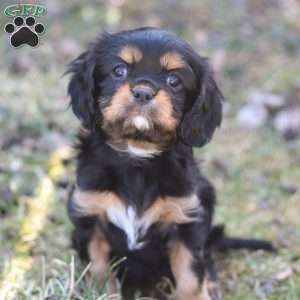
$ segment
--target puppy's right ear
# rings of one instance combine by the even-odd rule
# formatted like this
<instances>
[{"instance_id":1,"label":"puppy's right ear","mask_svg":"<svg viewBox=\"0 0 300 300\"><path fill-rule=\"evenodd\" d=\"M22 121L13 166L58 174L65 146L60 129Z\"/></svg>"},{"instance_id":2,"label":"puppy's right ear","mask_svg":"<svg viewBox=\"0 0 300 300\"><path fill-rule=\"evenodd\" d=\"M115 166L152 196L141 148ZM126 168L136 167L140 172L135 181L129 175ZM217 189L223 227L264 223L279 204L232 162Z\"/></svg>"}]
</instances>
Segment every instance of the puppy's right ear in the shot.
<instances>
[{"instance_id":1,"label":"puppy's right ear","mask_svg":"<svg viewBox=\"0 0 300 300\"><path fill-rule=\"evenodd\" d=\"M94 76L95 64L94 60L90 56L88 52L84 52L77 58L69 64L66 74L71 73L72 75L70 82L68 86L68 93L71 98L71 106L74 113L81 122L84 127L91 130L95 127L96 117L95 119L96 109L96 102L95 98L96 96L95 83Z\"/></svg>"}]
</instances>

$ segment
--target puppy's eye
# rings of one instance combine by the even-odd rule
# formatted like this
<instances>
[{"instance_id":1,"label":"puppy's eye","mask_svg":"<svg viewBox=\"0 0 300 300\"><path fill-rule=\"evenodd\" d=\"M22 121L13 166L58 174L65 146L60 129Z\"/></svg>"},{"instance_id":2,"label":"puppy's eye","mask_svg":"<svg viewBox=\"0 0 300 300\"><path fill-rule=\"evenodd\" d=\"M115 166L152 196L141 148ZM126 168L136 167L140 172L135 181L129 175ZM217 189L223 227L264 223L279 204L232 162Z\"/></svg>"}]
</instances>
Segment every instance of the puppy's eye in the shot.
<instances>
[{"instance_id":1,"label":"puppy's eye","mask_svg":"<svg viewBox=\"0 0 300 300\"><path fill-rule=\"evenodd\" d=\"M113 70L113 75L116 77L120 78L124 78L126 77L128 73L128 69L126 65L124 64L119 64L121 65L117 65Z\"/></svg>"},{"instance_id":2,"label":"puppy's eye","mask_svg":"<svg viewBox=\"0 0 300 300\"><path fill-rule=\"evenodd\" d=\"M180 77L174 74L169 74L166 79L167 84L173 88L177 88L181 86L182 83L180 78L178 78Z\"/></svg>"}]
</instances>

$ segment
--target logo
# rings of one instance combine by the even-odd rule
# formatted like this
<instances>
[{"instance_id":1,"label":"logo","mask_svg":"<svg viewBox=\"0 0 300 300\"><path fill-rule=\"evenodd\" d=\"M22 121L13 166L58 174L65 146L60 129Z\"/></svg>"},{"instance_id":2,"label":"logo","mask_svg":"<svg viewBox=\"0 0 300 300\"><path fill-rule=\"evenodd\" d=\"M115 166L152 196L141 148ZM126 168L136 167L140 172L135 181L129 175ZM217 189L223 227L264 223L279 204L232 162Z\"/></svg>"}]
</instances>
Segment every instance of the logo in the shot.
<instances>
[{"instance_id":1,"label":"logo","mask_svg":"<svg viewBox=\"0 0 300 300\"><path fill-rule=\"evenodd\" d=\"M5 16L10 18L14 18L12 22L6 24L4 28L5 32L10 35L10 42L13 47L17 48L23 45L28 45L34 47L38 45L40 36L45 32L45 26L41 23L37 22L35 19L47 14L47 10L45 6L36 4L14 4L6 7L4 11Z\"/></svg>"}]
</instances>

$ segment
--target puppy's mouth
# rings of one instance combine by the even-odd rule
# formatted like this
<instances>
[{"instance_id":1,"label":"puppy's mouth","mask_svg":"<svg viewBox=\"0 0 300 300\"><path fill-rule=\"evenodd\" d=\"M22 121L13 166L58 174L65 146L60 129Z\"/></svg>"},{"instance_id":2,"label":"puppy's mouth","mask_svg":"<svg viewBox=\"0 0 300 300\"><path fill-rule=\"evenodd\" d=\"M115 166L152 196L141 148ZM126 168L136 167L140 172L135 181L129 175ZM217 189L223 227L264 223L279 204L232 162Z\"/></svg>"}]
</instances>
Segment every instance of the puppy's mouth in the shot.
<instances>
[{"instance_id":1,"label":"puppy's mouth","mask_svg":"<svg viewBox=\"0 0 300 300\"><path fill-rule=\"evenodd\" d=\"M149 142L153 143L157 145L168 144L175 138L177 123L178 120L174 114L170 97L167 92L160 89L150 101L143 101L148 99L138 99L142 101L137 101L136 97L130 89L128 84L124 84L119 88L106 107L102 108L103 121L102 128L106 133L106 134L114 139L119 140L130 139Z\"/></svg>"}]
</instances>

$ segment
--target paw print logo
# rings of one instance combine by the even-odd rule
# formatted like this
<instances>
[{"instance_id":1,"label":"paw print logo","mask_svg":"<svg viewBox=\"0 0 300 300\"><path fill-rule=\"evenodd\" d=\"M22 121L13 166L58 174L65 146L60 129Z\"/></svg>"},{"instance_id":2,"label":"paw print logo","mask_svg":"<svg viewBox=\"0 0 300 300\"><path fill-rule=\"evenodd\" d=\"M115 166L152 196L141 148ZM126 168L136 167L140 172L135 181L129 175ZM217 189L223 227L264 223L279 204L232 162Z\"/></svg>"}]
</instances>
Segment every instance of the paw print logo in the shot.
<instances>
[{"instance_id":1,"label":"paw print logo","mask_svg":"<svg viewBox=\"0 0 300 300\"><path fill-rule=\"evenodd\" d=\"M45 30L45 26L41 23L37 23L37 25L34 17L30 16L26 18L26 20L22 17L19 16L14 19L13 23L8 23L5 27L5 31L10 34L11 34L10 39L11 45L16 48L20 46L25 44L29 45L33 47L37 46L39 41L39 35L43 34Z\"/></svg>"}]
</instances>

